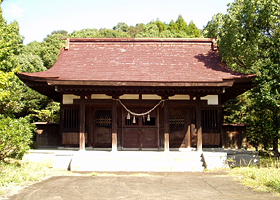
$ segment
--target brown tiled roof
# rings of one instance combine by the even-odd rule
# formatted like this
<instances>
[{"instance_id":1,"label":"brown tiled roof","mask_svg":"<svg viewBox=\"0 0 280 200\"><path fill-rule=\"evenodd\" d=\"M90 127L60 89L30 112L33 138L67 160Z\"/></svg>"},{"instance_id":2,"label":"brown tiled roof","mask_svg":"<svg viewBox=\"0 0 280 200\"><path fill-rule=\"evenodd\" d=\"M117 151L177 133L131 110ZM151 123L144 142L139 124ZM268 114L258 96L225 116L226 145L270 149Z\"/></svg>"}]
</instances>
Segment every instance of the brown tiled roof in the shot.
<instances>
[{"instance_id":1,"label":"brown tiled roof","mask_svg":"<svg viewBox=\"0 0 280 200\"><path fill-rule=\"evenodd\" d=\"M53 67L46 71L34 73L20 73L26 79L38 79L46 80L53 84L71 84L75 83L80 85L101 84L109 85L115 83L122 85L145 85L151 83L162 86L174 85L178 84L188 86L198 83L202 84L207 83L221 83L227 80L241 79L251 77L248 75L234 72L227 68L221 61L212 39L162 39L140 38L95 38L87 39L78 38L74 39L70 39L69 48L63 48L57 61Z\"/></svg>"},{"instance_id":2,"label":"brown tiled roof","mask_svg":"<svg viewBox=\"0 0 280 200\"><path fill-rule=\"evenodd\" d=\"M153 93L155 87L163 93L168 91L172 93L179 89L181 93L195 93L204 91L205 96L210 90L214 93L223 91L222 96L222 103L239 95L252 87L252 79L256 75L249 75L235 72L227 68L221 59L217 51L215 41L211 39L160 38L73 38L66 40L67 46L62 49L59 57L55 65L48 70L43 72L29 73L21 73L17 74L20 79L24 81L26 85L43 94L48 96L56 101L60 100L60 92L74 92L78 94L82 91L101 93L105 90L112 95L117 91L121 94L128 91L137 93L137 88L141 88L141 93Z\"/></svg>"}]
</instances>

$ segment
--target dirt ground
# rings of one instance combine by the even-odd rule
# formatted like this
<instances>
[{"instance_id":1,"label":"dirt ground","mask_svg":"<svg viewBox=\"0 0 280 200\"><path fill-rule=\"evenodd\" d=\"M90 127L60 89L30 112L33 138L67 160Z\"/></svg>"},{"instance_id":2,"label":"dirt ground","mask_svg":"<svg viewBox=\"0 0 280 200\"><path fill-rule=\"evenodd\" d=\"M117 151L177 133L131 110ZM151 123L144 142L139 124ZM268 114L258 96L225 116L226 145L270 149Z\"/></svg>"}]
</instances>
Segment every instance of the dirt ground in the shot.
<instances>
[{"instance_id":1,"label":"dirt ground","mask_svg":"<svg viewBox=\"0 0 280 200\"><path fill-rule=\"evenodd\" d=\"M69 200L80 199L84 200L91 199L105 200L112 199L156 199L189 200L203 199L212 200L236 200L245 199L272 200L280 198L268 193L254 191L240 184L236 178L228 176L222 171L217 172L179 173L115 173L65 174L61 176L55 176L40 182L31 185L22 189L16 194L4 199L19 200L38 200L42 199L53 200L58 200L62 199Z\"/></svg>"}]
</instances>

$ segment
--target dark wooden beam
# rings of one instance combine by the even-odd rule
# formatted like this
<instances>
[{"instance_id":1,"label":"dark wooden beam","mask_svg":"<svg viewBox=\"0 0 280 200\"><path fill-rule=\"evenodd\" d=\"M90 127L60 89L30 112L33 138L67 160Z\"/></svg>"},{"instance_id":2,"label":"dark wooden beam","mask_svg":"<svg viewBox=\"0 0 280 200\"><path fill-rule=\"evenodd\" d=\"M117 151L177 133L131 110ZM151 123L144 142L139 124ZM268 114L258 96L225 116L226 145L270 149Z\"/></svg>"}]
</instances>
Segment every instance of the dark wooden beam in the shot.
<instances>
[{"instance_id":1,"label":"dark wooden beam","mask_svg":"<svg viewBox=\"0 0 280 200\"><path fill-rule=\"evenodd\" d=\"M172 96L176 94L186 94L195 95L199 93L202 97L203 96L210 94L222 94L223 92L224 87L218 86L196 86L178 87L180 86L174 87L169 87L157 86L159 87L149 86L145 87L137 85L135 86L111 86L91 85L93 86L85 85L74 85L62 86L60 85L55 87L57 92L79 95L82 91L85 94L106 94L110 96L112 96L116 94L120 96L123 94L158 94L159 96L163 96L167 94L168 96Z\"/></svg>"}]
</instances>

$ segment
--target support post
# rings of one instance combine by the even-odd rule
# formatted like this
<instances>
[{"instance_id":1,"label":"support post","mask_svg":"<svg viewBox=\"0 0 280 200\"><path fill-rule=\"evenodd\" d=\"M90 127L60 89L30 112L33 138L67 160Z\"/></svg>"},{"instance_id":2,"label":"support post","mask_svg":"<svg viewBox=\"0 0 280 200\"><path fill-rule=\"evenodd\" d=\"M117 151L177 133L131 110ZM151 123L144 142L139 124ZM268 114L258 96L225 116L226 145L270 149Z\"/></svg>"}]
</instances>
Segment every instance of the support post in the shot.
<instances>
[{"instance_id":1,"label":"support post","mask_svg":"<svg viewBox=\"0 0 280 200\"><path fill-rule=\"evenodd\" d=\"M94 123L92 123L94 118L94 114L93 109L91 106L88 110L87 108L88 112L87 116L88 116L86 120L86 124L88 124L88 130L87 141L89 145L93 147L94 143Z\"/></svg>"},{"instance_id":2,"label":"support post","mask_svg":"<svg viewBox=\"0 0 280 200\"><path fill-rule=\"evenodd\" d=\"M64 117L64 113L63 98L63 94L60 94L60 117L59 132L59 137L57 143L58 141L57 145L62 145L63 143L63 131L64 119L65 121Z\"/></svg>"},{"instance_id":3,"label":"support post","mask_svg":"<svg viewBox=\"0 0 280 200\"><path fill-rule=\"evenodd\" d=\"M164 151L169 151L169 137L170 131L169 114L169 105L168 98L169 97L165 98L164 105Z\"/></svg>"},{"instance_id":4,"label":"support post","mask_svg":"<svg viewBox=\"0 0 280 200\"><path fill-rule=\"evenodd\" d=\"M117 151L117 100L114 99L112 103L112 151Z\"/></svg>"},{"instance_id":5,"label":"support post","mask_svg":"<svg viewBox=\"0 0 280 200\"><path fill-rule=\"evenodd\" d=\"M191 146L191 118L192 114L190 110L188 108L187 113L187 118L186 122L187 130L185 140L185 144L186 148L190 148Z\"/></svg>"},{"instance_id":6,"label":"support post","mask_svg":"<svg viewBox=\"0 0 280 200\"><path fill-rule=\"evenodd\" d=\"M201 116L202 118L201 113L201 100L200 96L197 96L196 99L196 118L197 134L197 151L202 151L202 121Z\"/></svg>"},{"instance_id":7,"label":"support post","mask_svg":"<svg viewBox=\"0 0 280 200\"><path fill-rule=\"evenodd\" d=\"M86 95L82 94L80 96L80 118L79 135L79 150L85 150L85 96Z\"/></svg>"}]
</instances>

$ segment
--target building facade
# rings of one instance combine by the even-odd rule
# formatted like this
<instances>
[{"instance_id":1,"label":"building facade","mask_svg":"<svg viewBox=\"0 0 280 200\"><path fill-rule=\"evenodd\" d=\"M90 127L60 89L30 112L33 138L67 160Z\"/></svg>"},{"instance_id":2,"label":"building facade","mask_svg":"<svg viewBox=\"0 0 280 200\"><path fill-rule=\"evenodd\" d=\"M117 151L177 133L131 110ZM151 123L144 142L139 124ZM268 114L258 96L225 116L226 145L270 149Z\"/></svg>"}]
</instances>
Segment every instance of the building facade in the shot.
<instances>
[{"instance_id":1,"label":"building facade","mask_svg":"<svg viewBox=\"0 0 280 200\"><path fill-rule=\"evenodd\" d=\"M223 121L222 104L244 92L252 87L252 80L255 76L232 71L225 66L220 57L214 39L140 38L72 38L66 39L66 46L61 51L59 58L53 67L46 71L33 73L18 73L19 77L26 85L43 94L61 103L60 144L67 146L79 146L80 150L90 147L98 149L110 148L114 151L121 150L163 150L187 148L193 147L200 151L204 147L221 147L223 143L221 134Z\"/></svg>"}]
</instances>

